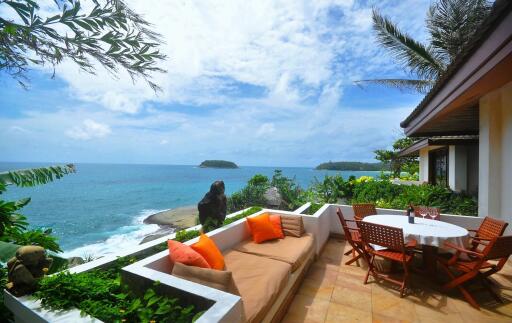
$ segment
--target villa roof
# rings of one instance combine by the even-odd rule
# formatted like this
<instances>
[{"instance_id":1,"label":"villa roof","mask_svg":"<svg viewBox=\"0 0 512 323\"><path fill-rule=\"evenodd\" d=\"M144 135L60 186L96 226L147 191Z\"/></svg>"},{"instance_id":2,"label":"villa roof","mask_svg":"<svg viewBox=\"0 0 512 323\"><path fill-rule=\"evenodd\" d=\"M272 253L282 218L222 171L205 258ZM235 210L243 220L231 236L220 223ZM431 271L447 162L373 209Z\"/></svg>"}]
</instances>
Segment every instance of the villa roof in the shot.
<instances>
[{"instance_id":1,"label":"villa roof","mask_svg":"<svg viewBox=\"0 0 512 323\"><path fill-rule=\"evenodd\" d=\"M508 0L497 0L489 16L482 24L471 41L465 46L461 52L448 67L446 71L437 81L430 91L408 117L400 123L402 128L412 128L413 124L423 121L428 110L435 108L438 112L441 105L445 106L453 102L455 98L453 97L454 91L443 93L444 98L438 98L441 91L451 83L456 82L453 86L467 82L469 78L474 76L474 70L481 69L483 64L487 64L492 56L497 55L497 52L510 43L510 34L511 30L508 30L508 35L504 35L507 40L503 41L503 37L496 43L494 48L486 53L488 57L480 57L478 62L471 61L476 66L472 67L473 73L466 73L465 78L457 76L457 74L489 39L501 24L509 15L512 10L512 1ZM407 129L406 132L414 132L418 129ZM434 99L440 102L433 104Z\"/></svg>"},{"instance_id":2,"label":"villa roof","mask_svg":"<svg viewBox=\"0 0 512 323\"><path fill-rule=\"evenodd\" d=\"M417 141L408 147L400 151L399 155L402 157L409 156L418 156L420 149L430 146L436 146L459 145L468 145L477 144L479 136L477 135L466 135L464 136L446 136L426 138L421 140Z\"/></svg>"}]
</instances>

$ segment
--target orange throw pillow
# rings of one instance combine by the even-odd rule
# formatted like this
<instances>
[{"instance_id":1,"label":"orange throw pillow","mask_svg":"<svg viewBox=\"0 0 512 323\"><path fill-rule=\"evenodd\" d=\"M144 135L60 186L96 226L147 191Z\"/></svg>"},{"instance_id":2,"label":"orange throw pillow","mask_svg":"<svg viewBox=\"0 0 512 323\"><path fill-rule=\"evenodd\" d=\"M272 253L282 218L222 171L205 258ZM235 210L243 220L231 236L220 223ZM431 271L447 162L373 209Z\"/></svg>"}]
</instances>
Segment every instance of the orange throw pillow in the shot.
<instances>
[{"instance_id":1,"label":"orange throw pillow","mask_svg":"<svg viewBox=\"0 0 512 323\"><path fill-rule=\"evenodd\" d=\"M191 248L203 256L208 263L212 269L223 270L225 266L224 259L222 254L216 245L214 241L205 234L201 234L198 242L191 245Z\"/></svg>"},{"instance_id":2,"label":"orange throw pillow","mask_svg":"<svg viewBox=\"0 0 512 323\"><path fill-rule=\"evenodd\" d=\"M258 216L245 218L248 223L252 236L254 243L260 243L269 240L280 238L278 234L274 229L274 225L270 222L269 214L263 214Z\"/></svg>"},{"instance_id":3,"label":"orange throw pillow","mask_svg":"<svg viewBox=\"0 0 512 323\"><path fill-rule=\"evenodd\" d=\"M275 231L278 236L279 239L283 239L284 238L284 234L282 230L281 217L278 215L270 215L269 217L270 221L272 224Z\"/></svg>"},{"instance_id":4,"label":"orange throw pillow","mask_svg":"<svg viewBox=\"0 0 512 323\"><path fill-rule=\"evenodd\" d=\"M176 262L181 263L187 265L199 267L204 268L211 268L211 267L204 257L199 253L195 251L189 246L177 241L172 240L168 240L169 256L173 264Z\"/></svg>"}]
</instances>

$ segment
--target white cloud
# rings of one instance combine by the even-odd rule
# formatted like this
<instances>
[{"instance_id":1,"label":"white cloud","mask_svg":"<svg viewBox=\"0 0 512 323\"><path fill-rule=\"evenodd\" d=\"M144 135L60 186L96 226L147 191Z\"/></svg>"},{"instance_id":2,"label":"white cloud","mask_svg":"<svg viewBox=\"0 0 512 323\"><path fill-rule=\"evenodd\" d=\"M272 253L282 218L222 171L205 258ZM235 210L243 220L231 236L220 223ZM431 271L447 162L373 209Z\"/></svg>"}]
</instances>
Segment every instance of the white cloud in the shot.
<instances>
[{"instance_id":1,"label":"white cloud","mask_svg":"<svg viewBox=\"0 0 512 323\"><path fill-rule=\"evenodd\" d=\"M106 124L99 123L95 121L90 119L85 119L81 126L76 126L66 131L66 135L71 138L77 140L88 140L96 138L101 138L106 136L111 133L111 128Z\"/></svg>"},{"instance_id":2,"label":"white cloud","mask_svg":"<svg viewBox=\"0 0 512 323\"><path fill-rule=\"evenodd\" d=\"M267 90L270 98L283 102L296 102L308 97L313 89L321 89L325 85L341 81L348 84L383 62L379 48L374 43L371 29L370 8L353 1L299 1L295 0L221 1L157 1L148 6L145 0L130 0L127 4L154 24L154 29L162 34L165 42L161 49L169 58L160 65L169 73L155 75L155 81L163 87L163 93L157 95L141 80L134 84L123 71L117 80L99 67L97 77L79 71L75 65L68 62L58 67L58 75L68 81L73 92L83 100L100 103L109 110L133 114L138 112L145 101L176 102L191 104L229 103L231 98L222 91L236 82L260 86ZM408 13L416 13L415 6L409 3ZM406 4L391 2L395 6L403 9ZM384 7L386 2L378 2L377 5ZM341 54L344 60L339 60Z\"/></svg>"},{"instance_id":3,"label":"white cloud","mask_svg":"<svg viewBox=\"0 0 512 323\"><path fill-rule=\"evenodd\" d=\"M162 49L169 58L162 66L169 73L155 76L155 80L165 90L157 96L142 80L133 84L130 78L122 72L117 80L99 68L97 76L79 72L76 66L67 62L58 67L57 75L68 84L68 91L62 91L73 99L72 104L65 101L58 107L42 106L39 112L30 111L18 119L0 118L0 148L7 151L17 160L49 160L189 164L196 164L205 158L223 158L233 160L243 165L311 165L328 160L373 160L373 149L385 147L395 138L399 123L414 106L385 100L385 91L378 107L359 104L355 107L343 100L354 80L397 73L397 69L386 54L375 42L369 18L372 3L411 34L418 35L429 1L424 0L363 2L350 0L288 1L157 1L148 6L147 1L129 0L129 5L147 18L164 37L166 42ZM243 87L257 88L258 95L244 95ZM15 149L16 146L30 145L30 154ZM18 129L31 129L26 134Z\"/></svg>"}]
</instances>

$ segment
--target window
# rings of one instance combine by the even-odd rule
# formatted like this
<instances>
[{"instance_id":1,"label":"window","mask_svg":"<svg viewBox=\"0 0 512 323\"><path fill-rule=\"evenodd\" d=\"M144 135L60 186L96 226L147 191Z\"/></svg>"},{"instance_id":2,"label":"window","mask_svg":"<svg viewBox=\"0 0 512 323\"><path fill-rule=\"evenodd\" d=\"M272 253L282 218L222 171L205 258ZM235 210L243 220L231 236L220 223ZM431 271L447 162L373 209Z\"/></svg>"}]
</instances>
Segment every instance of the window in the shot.
<instances>
[{"instance_id":1,"label":"window","mask_svg":"<svg viewBox=\"0 0 512 323\"><path fill-rule=\"evenodd\" d=\"M429 182L434 185L439 185L443 186L448 187L448 147L435 150L429 152Z\"/></svg>"}]
</instances>

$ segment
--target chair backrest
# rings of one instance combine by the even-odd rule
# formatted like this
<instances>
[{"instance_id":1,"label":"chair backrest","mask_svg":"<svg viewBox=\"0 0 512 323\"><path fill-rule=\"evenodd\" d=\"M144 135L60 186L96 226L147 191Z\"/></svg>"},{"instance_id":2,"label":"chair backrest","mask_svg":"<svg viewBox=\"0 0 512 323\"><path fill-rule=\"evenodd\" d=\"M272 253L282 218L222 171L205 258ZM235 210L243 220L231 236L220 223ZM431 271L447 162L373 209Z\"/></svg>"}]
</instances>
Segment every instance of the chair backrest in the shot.
<instances>
[{"instance_id":1,"label":"chair backrest","mask_svg":"<svg viewBox=\"0 0 512 323\"><path fill-rule=\"evenodd\" d=\"M376 209L374 204L368 203L363 203L359 204L353 204L352 206L354 213L354 219L358 221L360 221L365 217L371 215L376 215L377 213Z\"/></svg>"},{"instance_id":2,"label":"chair backrest","mask_svg":"<svg viewBox=\"0 0 512 323\"><path fill-rule=\"evenodd\" d=\"M486 216L480 226L477 232L476 236L481 238L490 239L497 237L502 236L505 230L509 223L504 222L504 221L492 218L493 217Z\"/></svg>"},{"instance_id":3,"label":"chair backrest","mask_svg":"<svg viewBox=\"0 0 512 323\"><path fill-rule=\"evenodd\" d=\"M359 226L362 240L368 245L372 244L391 249L396 251L400 251L404 252L405 248L404 243L403 229L399 228L383 225L360 221Z\"/></svg>"},{"instance_id":4,"label":"chair backrest","mask_svg":"<svg viewBox=\"0 0 512 323\"><path fill-rule=\"evenodd\" d=\"M421 206L413 206L415 216L418 217L422 217L421 214L429 214L429 216L425 218L427 219L440 220L440 209L435 207Z\"/></svg>"},{"instance_id":5,"label":"chair backrest","mask_svg":"<svg viewBox=\"0 0 512 323\"><path fill-rule=\"evenodd\" d=\"M500 236L492 239L487 246L483 249L482 253L484 254L484 260L504 260L504 263L512 253L512 236Z\"/></svg>"},{"instance_id":6,"label":"chair backrest","mask_svg":"<svg viewBox=\"0 0 512 323\"><path fill-rule=\"evenodd\" d=\"M344 232L345 238L350 243L352 243L352 240L350 231L346 221L340 208L337 208L336 212L340 221L342 227Z\"/></svg>"}]
</instances>

